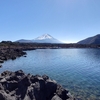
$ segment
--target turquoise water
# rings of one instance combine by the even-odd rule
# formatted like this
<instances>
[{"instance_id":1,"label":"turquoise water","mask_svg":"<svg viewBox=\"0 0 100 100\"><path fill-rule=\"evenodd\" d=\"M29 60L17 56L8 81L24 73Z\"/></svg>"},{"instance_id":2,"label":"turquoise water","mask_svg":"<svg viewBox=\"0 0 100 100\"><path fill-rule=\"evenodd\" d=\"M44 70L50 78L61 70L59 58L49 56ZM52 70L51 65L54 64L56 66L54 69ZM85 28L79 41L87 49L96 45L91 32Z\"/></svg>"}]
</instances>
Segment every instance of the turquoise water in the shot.
<instances>
[{"instance_id":1,"label":"turquoise water","mask_svg":"<svg viewBox=\"0 0 100 100\"><path fill-rule=\"evenodd\" d=\"M27 57L20 57L13 61L11 60L9 60L4 63L2 68L0 68L0 72L7 70L15 71L21 69L27 73L35 74L39 74L41 75L45 74L54 79L60 84L66 88L79 100L100 100L100 49L36 49L38 50L27 51Z\"/></svg>"}]
</instances>

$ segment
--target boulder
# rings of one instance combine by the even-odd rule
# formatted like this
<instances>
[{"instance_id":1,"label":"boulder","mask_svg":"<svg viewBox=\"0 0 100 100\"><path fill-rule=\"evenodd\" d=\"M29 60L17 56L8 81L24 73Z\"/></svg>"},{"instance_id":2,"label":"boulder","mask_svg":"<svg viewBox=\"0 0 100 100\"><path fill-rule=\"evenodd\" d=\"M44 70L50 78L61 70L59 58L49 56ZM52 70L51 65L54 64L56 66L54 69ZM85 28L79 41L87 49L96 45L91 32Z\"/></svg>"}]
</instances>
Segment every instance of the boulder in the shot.
<instances>
[{"instance_id":1,"label":"boulder","mask_svg":"<svg viewBox=\"0 0 100 100\"><path fill-rule=\"evenodd\" d=\"M35 76L28 74L26 74L21 70L14 72L8 71L4 71L6 72L1 73L0 78L0 100L75 100L72 96L68 95L70 94L68 90L65 89L54 80L50 79L48 76L44 75L43 76L37 75L33 75Z\"/></svg>"}]
</instances>

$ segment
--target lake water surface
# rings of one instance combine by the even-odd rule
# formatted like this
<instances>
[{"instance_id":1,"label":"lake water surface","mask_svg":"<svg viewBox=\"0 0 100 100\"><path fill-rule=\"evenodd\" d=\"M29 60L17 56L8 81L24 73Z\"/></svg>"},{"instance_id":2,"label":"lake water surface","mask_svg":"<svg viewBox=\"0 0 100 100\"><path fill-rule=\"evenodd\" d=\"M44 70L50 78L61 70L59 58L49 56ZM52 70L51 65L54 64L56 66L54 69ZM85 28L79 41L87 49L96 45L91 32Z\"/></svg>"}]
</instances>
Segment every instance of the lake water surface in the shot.
<instances>
[{"instance_id":1,"label":"lake water surface","mask_svg":"<svg viewBox=\"0 0 100 100\"><path fill-rule=\"evenodd\" d=\"M45 74L49 76L50 78L54 79L60 84L64 87L68 89L74 96L78 98L78 100L100 100L100 49L36 49L38 50L27 51L27 57L22 57L18 58L15 60L9 60L3 63L3 67L1 69L0 67L0 72L2 72L6 70L14 71L22 69L24 72L33 74L38 74L42 75Z\"/></svg>"}]
</instances>

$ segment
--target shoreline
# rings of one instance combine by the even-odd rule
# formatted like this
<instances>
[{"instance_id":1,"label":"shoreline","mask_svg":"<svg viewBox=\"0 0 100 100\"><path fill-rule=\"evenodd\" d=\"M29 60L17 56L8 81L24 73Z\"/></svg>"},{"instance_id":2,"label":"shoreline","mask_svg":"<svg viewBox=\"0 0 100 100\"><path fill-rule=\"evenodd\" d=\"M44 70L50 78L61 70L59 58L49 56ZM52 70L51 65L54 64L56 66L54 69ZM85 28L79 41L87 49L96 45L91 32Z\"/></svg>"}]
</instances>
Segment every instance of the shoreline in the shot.
<instances>
[{"instance_id":1,"label":"shoreline","mask_svg":"<svg viewBox=\"0 0 100 100\"><path fill-rule=\"evenodd\" d=\"M62 49L77 48L100 48L100 45L94 45L90 44L92 45L82 44L59 44L55 43L57 44L45 43L22 43L7 41L4 41L0 42L0 64L1 62L0 66L1 68L1 64L5 61L9 59L12 59L13 60L17 58L18 57L20 57L26 55L26 52L23 52L29 50L44 49Z\"/></svg>"},{"instance_id":2,"label":"shoreline","mask_svg":"<svg viewBox=\"0 0 100 100\"><path fill-rule=\"evenodd\" d=\"M3 64L5 60L6 61L10 59L14 60L18 57L20 57L26 55L26 54L27 53L22 50L15 48L17 49L1 49L0 52L0 67L2 67L2 62Z\"/></svg>"}]
</instances>

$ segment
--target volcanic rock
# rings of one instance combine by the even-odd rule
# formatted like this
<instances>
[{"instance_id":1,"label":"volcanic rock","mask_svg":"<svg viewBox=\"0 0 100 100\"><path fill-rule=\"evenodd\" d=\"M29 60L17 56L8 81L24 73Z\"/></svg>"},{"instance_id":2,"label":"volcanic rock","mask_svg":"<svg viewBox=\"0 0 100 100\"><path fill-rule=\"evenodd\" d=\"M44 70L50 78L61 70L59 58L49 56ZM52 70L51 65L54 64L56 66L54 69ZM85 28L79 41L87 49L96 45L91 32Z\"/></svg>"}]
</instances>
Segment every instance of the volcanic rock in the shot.
<instances>
[{"instance_id":1,"label":"volcanic rock","mask_svg":"<svg viewBox=\"0 0 100 100\"><path fill-rule=\"evenodd\" d=\"M38 75L34 75L26 74L21 70L15 72L7 71L6 71L0 74L0 100L75 100L72 95L68 95L70 94L68 90L65 89L54 80L50 79L48 76L44 75L42 76Z\"/></svg>"}]
</instances>

